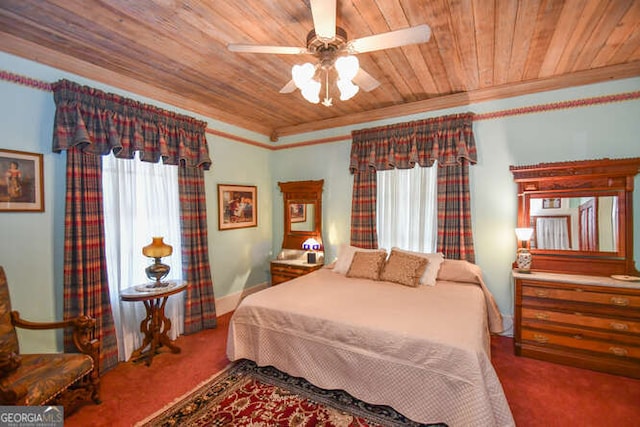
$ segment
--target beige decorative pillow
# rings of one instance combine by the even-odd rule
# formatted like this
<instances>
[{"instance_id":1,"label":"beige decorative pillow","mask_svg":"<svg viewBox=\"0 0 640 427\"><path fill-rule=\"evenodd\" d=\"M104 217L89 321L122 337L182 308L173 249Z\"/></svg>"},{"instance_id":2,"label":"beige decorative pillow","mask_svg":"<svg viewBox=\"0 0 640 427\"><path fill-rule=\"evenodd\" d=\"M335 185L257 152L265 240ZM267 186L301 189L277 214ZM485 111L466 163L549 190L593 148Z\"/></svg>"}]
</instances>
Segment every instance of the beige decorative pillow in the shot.
<instances>
[{"instance_id":1,"label":"beige decorative pillow","mask_svg":"<svg viewBox=\"0 0 640 427\"><path fill-rule=\"evenodd\" d=\"M353 259L349 268L346 274L346 277L357 278L362 278L375 280L379 280L380 272L384 264L387 255L385 251L374 251L370 252L360 251L356 251L353 255Z\"/></svg>"},{"instance_id":2,"label":"beige decorative pillow","mask_svg":"<svg viewBox=\"0 0 640 427\"><path fill-rule=\"evenodd\" d=\"M420 284L425 285L431 286L435 286L438 273L441 265L444 260L444 255L441 253L427 253L410 251L404 250L393 246L392 251L397 251L421 257L428 259L428 263L420 280Z\"/></svg>"},{"instance_id":3,"label":"beige decorative pillow","mask_svg":"<svg viewBox=\"0 0 640 427\"><path fill-rule=\"evenodd\" d=\"M401 284L407 286L416 287L420 284L420 280L429 262L428 258L394 250L392 250L390 255L384 266L380 276L380 280L388 281Z\"/></svg>"},{"instance_id":4,"label":"beige decorative pillow","mask_svg":"<svg viewBox=\"0 0 640 427\"><path fill-rule=\"evenodd\" d=\"M333 271L337 273L343 274L347 273L352 263L354 254L359 251L368 252L384 252L386 259L386 250L382 249L365 249L353 246L346 244L342 244L338 250L338 258L334 266Z\"/></svg>"}]
</instances>

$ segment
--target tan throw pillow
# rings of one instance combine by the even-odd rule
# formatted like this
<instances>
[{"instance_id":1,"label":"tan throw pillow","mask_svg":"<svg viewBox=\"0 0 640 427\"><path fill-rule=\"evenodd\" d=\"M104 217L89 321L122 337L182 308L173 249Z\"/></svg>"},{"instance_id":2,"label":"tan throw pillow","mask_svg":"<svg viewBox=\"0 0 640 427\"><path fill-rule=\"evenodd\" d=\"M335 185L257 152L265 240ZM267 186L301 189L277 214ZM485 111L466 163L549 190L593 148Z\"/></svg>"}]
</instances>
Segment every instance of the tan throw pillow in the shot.
<instances>
[{"instance_id":1,"label":"tan throw pillow","mask_svg":"<svg viewBox=\"0 0 640 427\"><path fill-rule=\"evenodd\" d=\"M385 261L386 257L386 252L382 251L367 252L361 251L355 251L352 262L346 274L346 277L357 278L362 278L374 280L379 280L380 272Z\"/></svg>"},{"instance_id":2,"label":"tan throw pillow","mask_svg":"<svg viewBox=\"0 0 640 427\"><path fill-rule=\"evenodd\" d=\"M417 256L423 257L428 259L428 263L422 276L420 280L420 284L424 285L435 286L439 270L444 259L444 255L441 253L428 253L409 251L393 247L391 251L396 250L400 252L406 253Z\"/></svg>"},{"instance_id":3,"label":"tan throw pillow","mask_svg":"<svg viewBox=\"0 0 640 427\"><path fill-rule=\"evenodd\" d=\"M380 280L398 283L407 286L416 287L420 284L420 280L429 262L427 258L398 251L392 250L390 255L384 266L380 276Z\"/></svg>"}]
</instances>

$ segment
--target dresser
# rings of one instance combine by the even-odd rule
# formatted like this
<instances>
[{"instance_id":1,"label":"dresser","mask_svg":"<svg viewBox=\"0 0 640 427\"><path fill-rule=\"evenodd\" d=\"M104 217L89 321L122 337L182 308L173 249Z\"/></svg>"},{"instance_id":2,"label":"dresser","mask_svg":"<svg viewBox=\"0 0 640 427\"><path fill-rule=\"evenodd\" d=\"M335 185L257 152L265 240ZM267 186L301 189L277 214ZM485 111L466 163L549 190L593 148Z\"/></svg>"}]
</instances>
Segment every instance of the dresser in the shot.
<instances>
[{"instance_id":1,"label":"dresser","mask_svg":"<svg viewBox=\"0 0 640 427\"><path fill-rule=\"evenodd\" d=\"M523 356L636 378L640 378L640 282L629 282L617 280L608 277L534 272L526 274L513 271L515 285L514 330L515 355Z\"/></svg>"},{"instance_id":2,"label":"dresser","mask_svg":"<svg viewBox=\"0 0 640 427\"><path fill-rule=\"evenodd\" d=\"M271 275L271 284L274 285L308 274L323 267L323 263L314 264L310 264L303 260L297 259L295 260L275 260L271 261L270 269Z\"/></svg>"}]
</instances>

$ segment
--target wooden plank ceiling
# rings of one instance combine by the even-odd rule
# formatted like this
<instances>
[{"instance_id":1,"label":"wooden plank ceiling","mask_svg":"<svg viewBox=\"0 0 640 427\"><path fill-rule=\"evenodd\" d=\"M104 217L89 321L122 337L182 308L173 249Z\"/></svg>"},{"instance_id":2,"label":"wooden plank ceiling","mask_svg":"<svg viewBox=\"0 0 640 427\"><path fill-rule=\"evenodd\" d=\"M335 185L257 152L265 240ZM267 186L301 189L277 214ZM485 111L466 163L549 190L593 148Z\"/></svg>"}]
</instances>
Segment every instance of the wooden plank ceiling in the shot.
<instances>
[{"instance_id":1,"label":"wooden plank ceiling","mask_svg":"<svg viewBox=\"0 0 640 427\"><path fill-rule=\"evenodd\" d=\"M332 108L306 102L298 92L280 95L279 91L290 79L290 70L293 64L314 60L312 56L232 53L226 47L229 42L304 47L313 23L308 0L190 0L1 0L0 5L0 50L60 68L101 82L277 138L281 136L497 98L640 75L640 0L338 0L337 23L352 39L426 23L433 29L428 43L360 54L360 66L382 83L372 92L361 91L352 99L341 103L335 95Z\"/></svg>"}]
</instances>

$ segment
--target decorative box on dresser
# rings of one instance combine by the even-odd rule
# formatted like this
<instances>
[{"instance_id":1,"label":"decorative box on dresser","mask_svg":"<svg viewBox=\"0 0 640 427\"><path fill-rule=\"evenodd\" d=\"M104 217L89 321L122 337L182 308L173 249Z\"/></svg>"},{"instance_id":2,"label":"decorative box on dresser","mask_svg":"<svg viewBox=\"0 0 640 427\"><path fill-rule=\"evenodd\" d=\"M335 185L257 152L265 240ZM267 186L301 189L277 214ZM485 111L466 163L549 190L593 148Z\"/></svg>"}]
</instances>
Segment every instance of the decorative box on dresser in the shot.
<instances>
[{"instance_id":1,"label":"decorative box on dresser","mask_svg":"<svg viewBox=\"0 0 640 427\"><path fill-rule=\"evenodd\" d=\"M270 268L271 276L271 284L274 285L308 274L321 268L324 264L310 264L303 260L272 260Z\"/></svg>"},{"instance_id":2,"label":"decorative box on dresser","mask_svg":"<svg viewBox=\"0 0 640 427\"><path fill-rule=\"evenodd\" d=\"M519 355L636 378L640 378L640 282L626 282L607 277L534 272L530 274L514 272L515 290L515 322L514 337L515 353Z\"/></svg>"}]
</instances>

